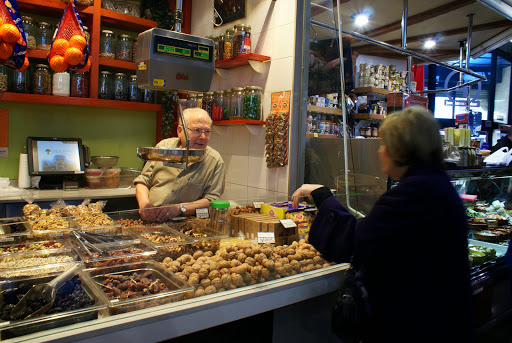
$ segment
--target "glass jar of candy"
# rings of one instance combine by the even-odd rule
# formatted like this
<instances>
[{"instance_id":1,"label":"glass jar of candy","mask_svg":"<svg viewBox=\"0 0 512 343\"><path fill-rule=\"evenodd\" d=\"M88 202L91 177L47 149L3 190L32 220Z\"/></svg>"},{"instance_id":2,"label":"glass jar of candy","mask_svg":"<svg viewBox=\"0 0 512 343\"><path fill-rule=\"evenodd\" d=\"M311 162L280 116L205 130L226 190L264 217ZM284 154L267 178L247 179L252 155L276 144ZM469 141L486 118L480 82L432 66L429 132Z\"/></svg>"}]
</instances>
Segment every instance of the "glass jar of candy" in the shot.
<instances>
[{"instance_id":1,"label":"glass jar of candy","mask_svg":"<svg viewBox=\"0 0 512 343\"><path fill-rule=\"evenodd\" d=\"M235 87L231 89L232 91L232 104L230 118L232 120L242 119L243 112L244 106L244 88L240 87Z\"/></svg>"},{"instance_id":2,"label":"glass jar of candy","mask_svg":"<svg viewBox=\"0 0 512 343\"><path fill-rule=\"evenodd\" d=\"M251 52L251 29L250 25L240 24L235 25L233 44L233 58L239 55L246 54Z\"/></svg>"},{"instance_id":3,"label":"glass jar of candy","mask_svg":"<svg viewBox=\"0 0 512 343\"><path fill-rule=\"evenodd\" d=\"M53 95L64 96L69 96L70 94L70 74L67 72L63 72L59 73L54 73L53 76L52 93Z\"/></svg>"},{"instance_id":4,"label":"glass jar of candy","mask_svg":"<svg viewBox=\"0 0 512 343\"><path fill-rule=\"evenodd\" d=\"M136 37L134 40L133 38L132 49L132 62L135 62L136 58L137 49L138 45L138 40Z\"/></svg>"},{"instance_id":5,"label":"glass jar of candy","mask_svg":"<svg viewBox=\"0 0 512 343\"><path fill-rule=\"evenodd\" d=\"M233 37L234 29L230 28L229 27L226 31L225 35L224 42L223 59L228 59L233 57Z\"/></svg>"},{"instance_id":6,"label":"glass jar of candy","mask_svg":"<svg viewBox=\"0 0 512 343\"><path fill-rule=\"evenodd\" d=\"M101 31L100 40L100 51L99 56L102 57L112 59L116 58L115 57L115 37L113 31L107 30L103 30Z\"/></svg>"},{"instance_id":7,"label":"glass jar of candy","mask_svg":"<svg viewBox=\"0 0 512 343\"><path fill-rule=\"evenodd\" d=\"M38 28L37 34L36 37L36 49L45 50L49 51L51 47L53 35L52 25L46 22L39 22L37 26Z\"/></svg>"},{"instance_id":8,"label":"glass jar of candy","mask_svg":"<svg viewBox=\"0 0 512 343\"><path fill-rule=\"evenodd\" d=\"M42 64L37 64L34 72L33 79L33 94L50 95L51 93L51 83L50 79L51 77L48 65Z\"/></svg>"},{"instance_id":9,"label":"glass jar of candy","mask_svg":"<svg viewBox=\"0 0 512 343\"><path fill-rule=\"evenodd\" d=\"M154 103L154 91L149 89L145 89L143 90L142 101L145 103Z\"/></svg>"},{"instance_id":10,"label":"glass jar of candy","mask_svg":"<svg viewBox=\"0 0 512 343\"><path fill-rule=\"evenodd\" d=\"M187 96L186 107L187 108L193 108L197 107L197 95L195 94L190 94Z\"/></svg>"},{"instance_id":11,"label":"glass jar of candy","mask_svg":"<svg viewBox=\"0 0 512 343\"><path fill-rule=\"evenodd\" d=\"M221 60L224 58L224 52L225 34L223 33L222 32L219 36L219 41L218 45L219 45L218 59Z\"/></svg>"},{"instance_id":12,"label":"glass jar of candy","mask_svg":"<svg viewBox=\"0 0 512 343\"><path fill-rule=\"evenodd\" d=\"M202 103L202 109L203 109L209 114L210 118L213 118L212 115L214 100L214 92L205 92L204 95Z\"/></svg>"},{"instance_id":13,"label":"glass jar of candy","mask_svg":"<svg viewBox=\"0 0 512 343\"><path fill-rule=\"evenodd\" d=\"M86 38L87 44L90 44L90 34L87 26L83 26L85 38Z\"/></svg>"},{"instance_id":14,"label":"glass jar of candy","mask_svg":"<svg viewBox=\"0 0 512 343\"><path fill-rule=\"evenodd\" d=\"M140 102L141 100L141 90L138 88L137 83L137 75L130 75L128 82L128 101L133 101Z\"/></svg>"},{"instance_id":15,"label":"glass jar of candy","mask_svg":"<svg viewBox=\"0 0 512 343\"><path fill-rule=\"evenodd\" d=\"M116 48L116 58L117 60L128 61L132 61L132 37L126 34L122 34L118 36L118 38Z\"/></svg>"},{"instance_id":16,"label":"glass jar of candy","mask_svg":"<svg viewBox=\"0 0 512 343\"><path fill-rule=\"evenodd\" d=\"M105 71L101 71L100 74L99 78L98 93L98 98L101 99L105 99L112 100L113 98L113 78L111 72Z\"/></svg>"},{"instance_id":17,"label":"glass jar of candy","mask_svg":"<svg viewBox=\"0 0 512 343\"><path fill-rule=\"evenodd\" d=\"M9 71L8 67L1 65L0 66L0 92L4 92L8 91L8 77Z\"/></svg>"},{"instance_id":18,"label":"glass jar of candy","mask_svg":"<svg viewBox=\"0 0 512 343\"><path fill-rule=\"evenodd\" d=\"M125 73L116 73L114 76L114 100L126 101L127 99L127 78Z\"/></svg>"},{"instance_id":19,"label":"glass jar of candy","mask_svg":"<svg viewBox=\"0 0 512 343\"><path fill-rule=\"evenodd\" d=\"M88 73L80 72L74 72L71 79L71 96L74 97L82 97L87 98L89 95L89 82Z\"/></svg>"},{"instance_id":20,"label":"glass jar of candy","mask_svg":"<svg viewBox=\"0 0 512 343\"><path fill-rule=\"evenodd\" d=\"M224 120L229 120L232 110L232 91L229 89L224 91L224 108L222 118Z\"/></svg>"},{"instance_id":21,"label":"glass jar of candy","mask_svg":"<svg viewBox=\"0 0 512 343\"><path fill-rule=\"evenodd\" d=\"M215 92L214 93L214 101L212 107L212 120L217 121L218 121L222 120L223 116L224 106L225 101L224 94L222 91L217 91Z\"/></svg>"},{"instance_id":22,"label":"glass jar of candy","mask_svg":"<svg viewBox=\"0 0 512 343\"><path fill-rule=\"evenodd\" d=\"M12 91L18 93L30 93L30 69L26 69L25 71L21 72L12 71L13 75L12 80Z\"/></svg>"},{"instance_id":23,"label":"glass jar of candy","mask_svg":"<svg viewBox=\"0 0 512 343\"><path fill-rule=\"evenodd\" d=\"M262 112L261 104L262 96L262 88L255 86L249 86L245 88L244 98L243 113L243 119L261 120Z\"/></svg>"},{"instance_id":24,"label":"glass jar of candy","mask_svg":"<svg viewBox=\"0 0 512 343\"><path fill-rule=\"evenodd\" d=\"M30 49L36 49L36 29L34 25L34 21L32 17L26 16L22 16L21 18L27 42L27 48Z\"/></svg>"}]
</instances>

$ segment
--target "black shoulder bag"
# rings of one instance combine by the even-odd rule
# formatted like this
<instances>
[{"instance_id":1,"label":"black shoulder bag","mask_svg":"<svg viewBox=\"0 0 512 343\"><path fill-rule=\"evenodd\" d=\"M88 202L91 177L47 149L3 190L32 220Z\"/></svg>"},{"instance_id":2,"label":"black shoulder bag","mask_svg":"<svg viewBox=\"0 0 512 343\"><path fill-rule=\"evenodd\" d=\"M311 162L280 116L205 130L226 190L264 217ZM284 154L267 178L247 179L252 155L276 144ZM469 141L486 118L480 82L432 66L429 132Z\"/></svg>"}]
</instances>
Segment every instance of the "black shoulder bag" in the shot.
<instances>
[{"instance_id":1,"label":"black shoulder bag","mask_svg":"<svg viewBox=\"0 0 512 343\"><path fill-rule=\"evenodd\" d=\"M352 262L350 268L345 271L343 283L340 289L332 312L331 321L331 327L333 332L346 343L351 343L360 342L362 338L363 328L368 318L369 308L367 301L367 293L361 279L362 279L360 271L355 271Z\"/></svg>"}]
</instances>

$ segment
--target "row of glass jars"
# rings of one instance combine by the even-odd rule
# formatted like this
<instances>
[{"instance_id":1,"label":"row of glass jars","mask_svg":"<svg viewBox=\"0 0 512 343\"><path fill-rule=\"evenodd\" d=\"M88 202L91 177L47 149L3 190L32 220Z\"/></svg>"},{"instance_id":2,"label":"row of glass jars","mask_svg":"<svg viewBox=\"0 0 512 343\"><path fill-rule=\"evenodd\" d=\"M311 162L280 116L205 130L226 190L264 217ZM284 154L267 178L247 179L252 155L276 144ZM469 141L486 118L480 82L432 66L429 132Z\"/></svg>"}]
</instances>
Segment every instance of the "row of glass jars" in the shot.
<instances>
[{"instance_id":1,"label":"row of glass jars","mask_svg":"<svg viewBox=\"0 0 512 343\"><path fill-rule=\"evenodd\" d=\"M115 73L114 75L108 71L101 71L100 73L98 89L98 98L101 99L142 102L149 103L154 103L154 91L146 89L140 89L137 85L137 75L131 75L128 76L124 73Z\"/></svg>"},{"instance_id":2,"label":"row of glass jars","mask_svg":"<svg viewBox=\"0 0 512 343\"><path fill-rule=\"evenodd\" d=\"M244 54L251 53L251 26L243 24L237 24L232 28L228 28L225 33L220 34L219 36L215 35L205 37L214 40L215 52L215 61L232 58Z\"/></svg>"},{"instance_id":3,"label":"row of glass jars","mask_svg":"<svg viewBox=\"0 0 512 343\"><path fill-rule=\"evenodd\" d=\"M213 120L235 120L244 119L261 120L262 116L262 88L257 86L249 86L245 87L235 87L224 91L208 92L201 94L190 94L187 99L186 108L200 107L207 111L210 116Z\"/></svg>"},{"instance_id":4,"label":"row of glass jars","mask_svg":"<svg viewBox=\"0 0 512 343\"><path fill-rule=\"evenodd\" d=\"M125 61L135 61L135 57L137 48L137 39L133 39L130 35L125 34L121 34L117 36L117 41L113 31L109 30L102 30L100 37L100 49L99 56L104 58L115 59Z\"/></svg>"},{"instance_id":5,"label":"row of glass jars","mask_svg":"<svg viewBox=\"0 0 512 343\"><path fill-rule=\"evenodd\" d=\"M52 25L46 22L35 22L32 17L26 16L21 17L26 37L27 43L27 48L31 49L50 50L53 38L54 33L54 29ZM84 29L87 40L89 43L90 35L86 26L84 26Z\"/></svg>"}]
</instances>

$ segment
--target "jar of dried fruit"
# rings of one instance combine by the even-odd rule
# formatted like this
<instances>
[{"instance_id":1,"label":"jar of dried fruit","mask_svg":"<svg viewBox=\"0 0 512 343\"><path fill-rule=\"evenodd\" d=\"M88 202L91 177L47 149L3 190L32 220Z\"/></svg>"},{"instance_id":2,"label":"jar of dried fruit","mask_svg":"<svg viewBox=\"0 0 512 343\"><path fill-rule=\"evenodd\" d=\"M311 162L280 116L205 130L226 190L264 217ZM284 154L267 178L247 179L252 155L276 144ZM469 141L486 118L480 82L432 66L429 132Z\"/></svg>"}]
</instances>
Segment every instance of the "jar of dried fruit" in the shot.
<instances>
[{"instance_id":1,"label":"jar of dried fruit","mask_svg":"<svg viewBox=\"0 0 512 343\"><path fill-rule=\"evenodd\" d=\"M33 94L51 95L51 84L50 77L51 79L49 68L46 64L37 64L34 72L33 79Z\"/></svg>"},{"instance_id":2,"label":"jar of dried fruit","mask_svg":"<svg viewBox=\"0 0 512 343\"><path fill-rule=\"evenodd\" d=\"M0 92L4 92L8 91L8 70L9 70L6 66L0 65Z\"/></svg>"},{"instance_id":3,"label":"jar of dried fruit","mask_svg":"<svg viewBox=\"0 0 512 343\"><path fill-rule=\"evenodd\" d=\"M27 48L30 49L36 49L36 30L34 24L33 18L28 16L22 16L21 18L26 37L27 43Z\"/></svg>"},{"instance_id":4,"label":"jar of dried fruit","mask_svg":"<svg viewBox=\"0 0 512 343\"><path fill-rule=\"evenodd\" d=\"M36 37L36 49L44 50L48 50L49 51L51 47L53 35L52 25L46 22L39 22L37 26L38 28L37 34Z\"/></svg>"},{"instance_id":5,"label":"jar of dried fruit","mask_svg":"<svg viewBox=\"0 0 512 343\"><path fill-rule=\"evenodd\" d=\"M195 94L190 94L187 96L186 107L187 108L193 108L197 107L197 95Z\"/></svg>"},{"instance_id":6,"label":"jar of dried fruit","mask_svg":"<svg viewBox=\"0 0 512 343\"><path fill-rule=\"evenodd\" d=\"M132 37L126 34L122 34L118 36L118 38L116 48L116 58L117 60L128 61L132 61Z\"/></svg>"},{"instance_id":7,"label":"jar of dried fruit","mask_svg":"<svg viewBox=\"0 0 512 343\"><path fill-rule=\"evenodd\" d=\"M99 56L101 57L113 59L115 58L115 43L114 41L115 37L113 31L107 30L103 30L101 31L100 40L100 52Z\"/></svg>"},{"instance_id":8,"label":"jar of dried fruit","mask_svg":"<svg viewBox=\"0 0 512 343\"><path fill-rule=\"evenodd\" d=\"M88 97L89 95L89 84L88 73L78 72L74 72L72 76L71 83L71 96L74 97Z\"/></svg>"},{"instance_id":9,"label":"jar of dried fruit","mask_svg":"<svg viewBox=\"0 0 512 343\"><path fill-rule=\"evenodd\" d=\"M233 57L233 37L234 29L230 28L229 27L226 31L224 40L224 44L223 59L228 59Z\"/></svg>"},{"instance_id":10,"label":"jar of dried fruit","mask_svg":"<svg viewBox=\"0 0 512 343\"><path fill-rule=\"evenodd\" d=\"M132 46L132 62L135 62L137 50L138 44L138 40L136 37L133 41Z\"/></svg>"}]
</instances>

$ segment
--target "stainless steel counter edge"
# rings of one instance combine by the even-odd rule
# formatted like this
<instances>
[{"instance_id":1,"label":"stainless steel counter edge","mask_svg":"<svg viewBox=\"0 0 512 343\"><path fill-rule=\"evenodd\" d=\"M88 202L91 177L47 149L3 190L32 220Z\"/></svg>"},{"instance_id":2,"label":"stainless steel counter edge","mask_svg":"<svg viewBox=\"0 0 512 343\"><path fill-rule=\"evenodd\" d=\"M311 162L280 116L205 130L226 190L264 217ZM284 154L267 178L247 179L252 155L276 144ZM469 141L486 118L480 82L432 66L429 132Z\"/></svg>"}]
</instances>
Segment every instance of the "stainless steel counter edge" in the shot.
<instances>
[{"instance_id":1,"label":"stainless steel counter edge","mask_svg":"<svg viewBox=\"0 0 512 343\"><path fill-rule=\"evenodd\" d=\"M98 199L107 198L131 197L135 195L135 187L131 187L127 188L107 188L97 189L81 188L77 190L71 190L67 191L61 190L44 190L30 189L29 191L33 192L35 197L34 201L50 201L62 199L69 200L82 200L88 198ZM2 195L1 190L0 191L0 203L20 202L24 201L20 194Z\"/></svg>"},{"instance_id":2,"label":"stainless steel counter edge","mask_svg":"<svg viewBox=\"0 0 512 343\"><path fill-rule=\"evenodd\" d=\"M45 331L5 341L6 342L108 342L120 341L124 343L131 342L155 342L180 336L268 311L299 302L338 290L343 278L343 271L348 268L349 264L339 264L333 266L284 278L233 290L136 311Z\"/></svg>"}]
</instances>

